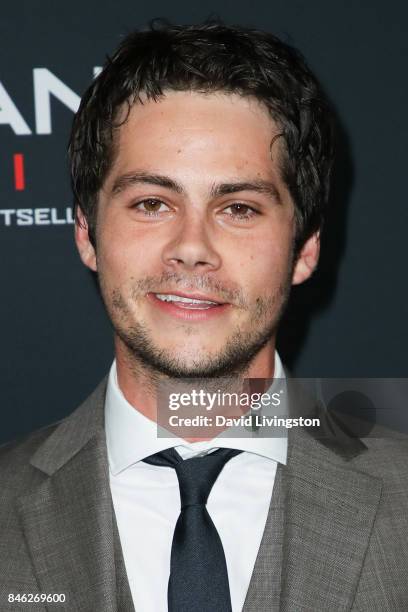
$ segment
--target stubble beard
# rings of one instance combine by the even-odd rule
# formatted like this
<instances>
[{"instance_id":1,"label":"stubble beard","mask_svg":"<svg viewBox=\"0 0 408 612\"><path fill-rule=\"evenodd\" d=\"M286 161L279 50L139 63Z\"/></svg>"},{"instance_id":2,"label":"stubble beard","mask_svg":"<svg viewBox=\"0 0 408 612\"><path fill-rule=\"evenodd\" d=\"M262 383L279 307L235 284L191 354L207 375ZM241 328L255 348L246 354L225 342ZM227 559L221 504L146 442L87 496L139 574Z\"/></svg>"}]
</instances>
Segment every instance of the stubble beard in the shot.
<instances>
[{"instance_id":1,"label":"stubble beard","mask_svg":"<svg viewBox=\"0 0 408 612\"><path fill-rule=\"evenodd\" d=\"M242 298L239 308L245 308L249 314L248 318L251 322L251 329L246 330L238 324L228 338L223 348L215 354L191 359L177 357L174 351L162 349L155 344L148 326L135 319L130 308L119 289L113 289L109 303L104 295L103 286L103 279L99 279L106 306L110 315L116 334L125 348L128 363L135 373L148 373L153 382L163 378L178 379L208 379L225 377L234 378L243 378L255 357L276 334L278 325L288 300L291 286L291 270L285 281L271 295L259 297L250 305ZM139 281L138 289L133 292L140 297L142 287L149 286L148 282Z\"/></svg>"}]
</instances>

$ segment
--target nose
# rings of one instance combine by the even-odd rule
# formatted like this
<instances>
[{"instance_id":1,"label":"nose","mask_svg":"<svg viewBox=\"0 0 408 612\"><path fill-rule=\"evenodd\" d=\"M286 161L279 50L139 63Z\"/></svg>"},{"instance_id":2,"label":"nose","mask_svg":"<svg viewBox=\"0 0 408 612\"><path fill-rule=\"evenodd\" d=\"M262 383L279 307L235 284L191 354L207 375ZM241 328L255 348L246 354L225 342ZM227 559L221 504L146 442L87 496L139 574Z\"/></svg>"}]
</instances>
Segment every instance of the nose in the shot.
<instances>
[{"instance_id":1,"label":"nose","mask_svg":"<svg viewBox=\"0 0 408 612\"><path fill-rule=\"evenodd\" d=\"M168 242L163 250L162 255L163 261L166 266L174 269L191 271L203 273L218 269L221 264L221 259L220 255L214 246L213 241L210 236L211 230L208 226L208 221L201 215L198 214L194 215L186 215L184 219L177 224L174 228Z\"/></svg>"}]
</instances>

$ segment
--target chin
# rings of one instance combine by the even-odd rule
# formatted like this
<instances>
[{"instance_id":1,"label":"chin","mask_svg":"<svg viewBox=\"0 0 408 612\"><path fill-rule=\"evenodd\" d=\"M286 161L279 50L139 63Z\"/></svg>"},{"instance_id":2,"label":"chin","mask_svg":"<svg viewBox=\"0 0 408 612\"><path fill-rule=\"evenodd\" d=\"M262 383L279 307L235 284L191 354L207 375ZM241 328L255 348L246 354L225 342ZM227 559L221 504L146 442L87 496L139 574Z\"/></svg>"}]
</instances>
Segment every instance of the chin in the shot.
<instances>
[{"instance_id":1,"label":"chin","mask_svg":"<svg viewBox=\"0 0 408 612\"><path fill-rule=\"evenodd\" d=\"M219 362L217 354L210 354L204 351L196 350L194 348L187 353L181 353L177 351L167 351L163 350L161 354L163 358L162 361L164 368L172 369L173 368L178 372L181 377L185 375L186 377L193 376L207 375L204 373L208 372L208 376L212 376L211 372L217 369Z\"/></svg>"}]
</instances>

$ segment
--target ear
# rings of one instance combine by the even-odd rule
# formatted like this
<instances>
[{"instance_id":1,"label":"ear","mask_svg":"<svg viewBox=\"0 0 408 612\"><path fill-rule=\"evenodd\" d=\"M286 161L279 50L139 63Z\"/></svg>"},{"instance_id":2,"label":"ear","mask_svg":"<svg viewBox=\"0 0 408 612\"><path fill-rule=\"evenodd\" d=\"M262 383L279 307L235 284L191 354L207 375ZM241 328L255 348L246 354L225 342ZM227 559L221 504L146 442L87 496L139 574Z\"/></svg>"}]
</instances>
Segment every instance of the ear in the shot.
<instances>
[{"instance_id":1,"label":"ear","mask_svg":"<svg viewBox=\"0 0 408 612\"><path fill-rule=\"evenodd\" d=\"M90 240L87 220L82 210L78 207L76 212L75 221L75 240L82 262L95 273L97 270L96 255L95 250Z\"/></svg>"},{"instance_id":2,"label":"ear","mask_svg":"<svg viewBox=\"0 0 408 612\"><path fill-rule=\"evenodd\" d=\"M292 279L292 285L300 284L307 280L313 273L317 265L320 251L320 233L316 232L306 241L302 248L295 264Z\"/></svg>"}]
</instances>

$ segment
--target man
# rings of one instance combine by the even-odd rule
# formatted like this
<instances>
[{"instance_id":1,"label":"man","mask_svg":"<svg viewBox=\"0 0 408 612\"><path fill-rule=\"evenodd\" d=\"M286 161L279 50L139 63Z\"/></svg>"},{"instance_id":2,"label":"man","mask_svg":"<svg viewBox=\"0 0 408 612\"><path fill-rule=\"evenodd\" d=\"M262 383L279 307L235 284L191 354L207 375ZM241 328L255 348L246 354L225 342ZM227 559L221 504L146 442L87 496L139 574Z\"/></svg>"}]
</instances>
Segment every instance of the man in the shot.
<instances>
[{"instance_id":1,"label":"man","mask_svg":"<svg viewBox=\"0 0 408 612\"><path fill-rule=\"evenodd\" d=\"M284 378L275 346L277 327L292 285L304 282L316 268L333 154L331 114L318 83L298 53L268 33L207 23L201 26L164 26L130 34L86 93L74 123L70 147L72 178L76 204L76 241L82 262L95 273L114 329L115 360L108 379L67 419L3 449L1 459L1 610L60 609L75 611L252 611L403 610L407 608L407 441L371 438L364 442L332 429L331 437L320 437L310 428L293 429L288 437L158 437L158 388L192 380L211 381Z\"/></svg>"}]
</instances>

